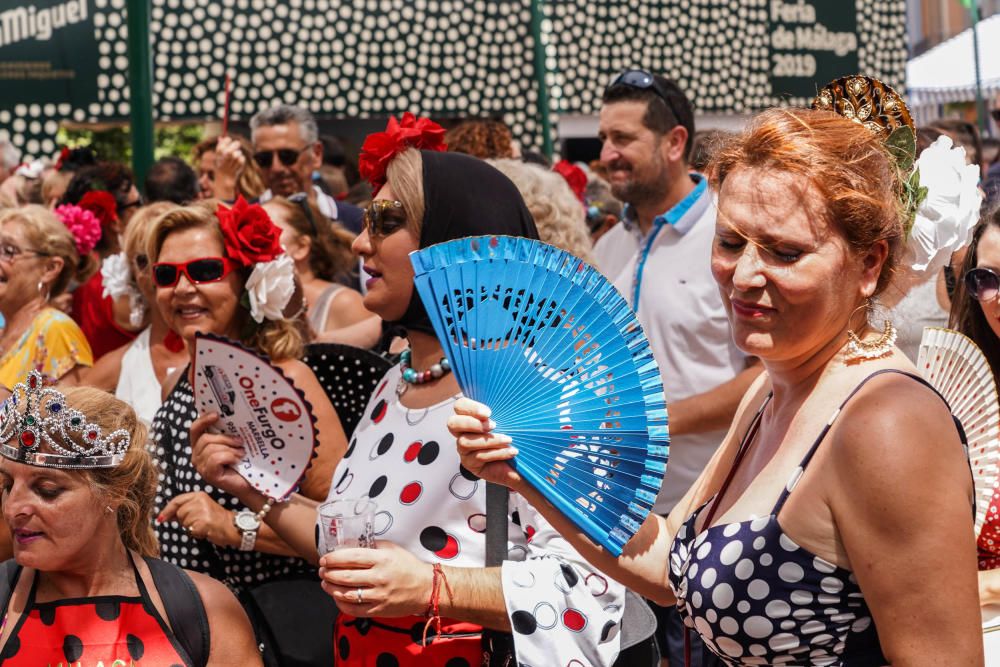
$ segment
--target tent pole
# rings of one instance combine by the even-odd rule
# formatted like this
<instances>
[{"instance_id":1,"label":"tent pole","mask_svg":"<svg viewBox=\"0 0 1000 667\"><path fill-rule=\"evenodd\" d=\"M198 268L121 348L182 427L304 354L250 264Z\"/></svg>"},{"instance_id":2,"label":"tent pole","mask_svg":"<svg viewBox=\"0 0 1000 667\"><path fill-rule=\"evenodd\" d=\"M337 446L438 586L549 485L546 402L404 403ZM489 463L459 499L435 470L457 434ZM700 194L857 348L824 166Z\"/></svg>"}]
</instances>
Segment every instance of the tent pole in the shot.
<instances>
[{"instance_id":1,"label":"tent pole","mask_svg":"<svg viewBox=\"0 0 1000 667\"><path fill-rule=\"evenodd\" d=\"M154 131L152 101L152 78L150 20L150 0L128 0L127 9L129 78L131 135L132 139L132 160L135 182L138 188L143 188L146 175L154 160Z\"/></svg>"},{"instance_id":2,"label":"tent pole","mask_svg":"<svg viewBox=\"0 0 1000 667\"><path fill-rule=\"evenodd\" d=\"M977 124L981 135L985 135L989 131L986 121L986 113L985 102L982 90L980 60L979 51L978 32L977 28L979 20L979 0L971 0L968 4L970 9L974 64L975 68L976 94L976 110Z\"/></svg>"},{"instance_id":3,"label":"tent pole","mask_svg":"<svg viewBox=\"0 0 1000 667\"><path fill-rule=\"evenodd\" d=\"M537 87L537 109L541 126L542 140L542 150L545 156L552 159L554 151L552 139L551 111L548 86L546 79L546 55L542 24L544 19L542 0L532 0L530 4L531 14L531 29L534 46L534 68Z\"/></svg>"}]
</instances>

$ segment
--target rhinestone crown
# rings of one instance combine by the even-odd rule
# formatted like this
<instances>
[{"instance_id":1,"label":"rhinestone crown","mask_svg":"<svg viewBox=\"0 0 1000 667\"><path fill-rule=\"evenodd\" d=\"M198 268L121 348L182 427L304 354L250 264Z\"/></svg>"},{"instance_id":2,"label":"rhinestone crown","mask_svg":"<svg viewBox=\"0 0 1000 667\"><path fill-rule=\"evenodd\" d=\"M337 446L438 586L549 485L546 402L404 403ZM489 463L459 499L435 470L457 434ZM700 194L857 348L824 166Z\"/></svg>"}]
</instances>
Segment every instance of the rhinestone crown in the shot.
<instances>
[{"instance_id":1,"label":"rhinestone crown","mask_svg":"<svg viewBox=\"0 0 1000 667\"><path fill-rule=\"evenodd\" d=\"M127 430L119 429L105 436L99 426L90 422L83 413L68 406L64 395L54 388L44 387L43 376L38 371L31 371L25 382L16 384L10 397L4 402L0 411L0 455L12 460L36 466L79 469L115 467L123 461L130 445L130 436ZM52 453L38 451L44 443Z\"/></svg>"}]
</instances>

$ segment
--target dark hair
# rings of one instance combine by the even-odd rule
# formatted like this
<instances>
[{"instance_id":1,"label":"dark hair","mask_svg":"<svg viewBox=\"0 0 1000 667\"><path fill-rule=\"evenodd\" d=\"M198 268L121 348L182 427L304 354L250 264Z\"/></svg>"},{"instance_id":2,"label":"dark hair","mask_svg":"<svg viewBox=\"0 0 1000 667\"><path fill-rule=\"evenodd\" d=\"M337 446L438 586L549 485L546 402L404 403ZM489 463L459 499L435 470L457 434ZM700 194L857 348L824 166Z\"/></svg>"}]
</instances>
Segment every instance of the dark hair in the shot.
<instances>
[{"instance_id":1,"label":"dark hair","mask_svg":"<svg viewBox=\"0 0 1000 667\"><path fill-rule=\"evenodd\" d=\"M179 158L170 156L160 159L151 166L145 181L145 187L146 201L150 203L161 201L171 202L182 206L197 198L199 187L197 174L188 164Z\"/></svg>"},{"instance_id":2,"label":"dark hair","mask_svg":"<svg viewBox=\"0 0 1000 667\"><path fill-rule=\"evenodd\" d=\"M548 157L537 151L527 150L522 152L522 161L528 164L535 164L543 167L547 169L552 169L552 162Z\"/></svg>"},{"instance_id":3,"label":"dark hair","mask_svg":"<svg viewBox=\"0 0 1000 667\"><path fill-rule=\"evenodd\" d=\"M972 153L972 162L982 169L982 147L980 133L974 123L960 119L948 118L932 121L929 126L951 136L956 143L964 147L966 151Z\"/></svg>"},{"instance_id":4,"label":"dark hair","mask_svg":"<svg viewBox=\"0 0 1000 667\"><path fill-rule=\"evenodd\" d=\"M89 192L93 190L104 190L112 194L116 202L117 212L120 215L125 205L129 204L129 193L134 184L133 175L129 168L119 163L107 161L101 161L92 166L85 167L77 171L67 187L60 204L77 204Z\"/></svg>"},{"instance_id":5,"label":"dark hair","mask_svg":"<svg viewBox=\"0 0 1000 667\"><path fill-rule=\"evenodd\" d=\"M918 156L921 153L936 141L939 137L944 135L943 132L933 127L925 126L917 127L916 134L916 152Z\"/></svg>"},{"instance_id":6,"label":"dark hair","mask_svg":"<svg viewBox=\"0 0 1000 667\"><path fill-rule=\"evenodd\" d=\"M323 151L322 158L322 164L337 167L344 167L347 161L346 154L343 144L338 138L328 135L322 135L320 139Z\"/></svg>"},{"instance_id":7,"label":"dark hair","mask_svg":"<svg viewBox=\"0 0 1000 667\"><path fill-rule=\"evenodd\" d=\"M990 166L1000 160L1000 138L990 136L982 138L982 143L984 167Z\"/></svg>"},{"instance_id":8,"label":"dark hair","mask_svg":"<svg viewBox=\"0 0 1000 667\"><path fill-rule=\"evenodd\" d=\"M623 83L613 84L606 89L602 98L602 105L627 101L642 101L648 105L643 120L644 127L659 135L664 134L678 125L683 126L687 131L687 142L685 148L685 161L690 156L694 139L695 129L693 104L676 83L670 79L657 75L653 75L658 87L669 99L669 105L653 87L647 88L640 88Z\"/></svg>"},{"instance_id":9,"label":"dark hair","mask_svg":"<svg viewBox=\"0 0 1000 667\"><path fill-rule=\"evenodd\" d=\"M978 246L986 230L990 228L1000 229L1000 206L981 219L974 231L973 236L957 279L956 291L952 298L949 326L969 337L985 354L995 378L1000 379L1000 339L993 331L978 301L973 298L966 287L964 277L967 272L978 265Z\"/></svg>"},{"instance_id":10,"label":"dark hair","mask_svg":"<svg viewBox=\"0 0 1000 667\"><path fill-rule=\"evenodd\" d=\"M90 146L83 146L67 150L66 157L61 160L59 171L75 172L83 168L93 166L97 164L96 154Z\"/></svg>"},{"instance_id":11,"label":"dark hair","mask_svg":"<svg viewBox=\"0 0 1000 667\"><path fill-rule=\"evenodd\" d=\"M114 197L116 204L116 213L120 217L128 204L133 203L129 199L134 182L131 170L119 163L107 161L100 161L93 166L82 168L75 173L59 203L64 204L77 204L89 192L95 190L103 190L108 192ZM112 247L109 234L103 234L94 249L102 255Z\"/></svg>"}]
</instances>

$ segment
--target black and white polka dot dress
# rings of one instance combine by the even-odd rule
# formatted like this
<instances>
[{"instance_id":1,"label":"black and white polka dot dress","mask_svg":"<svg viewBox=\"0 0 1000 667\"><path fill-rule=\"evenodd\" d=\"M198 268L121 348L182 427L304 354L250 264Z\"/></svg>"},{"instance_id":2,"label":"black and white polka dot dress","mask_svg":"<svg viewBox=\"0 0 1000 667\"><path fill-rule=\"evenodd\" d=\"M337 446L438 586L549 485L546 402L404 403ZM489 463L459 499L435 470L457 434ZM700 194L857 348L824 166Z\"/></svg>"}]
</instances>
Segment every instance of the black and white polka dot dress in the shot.
<instances>
[{"instance_id":1,"label":"black and white polka dot dress","mask_svg":"<svg viewBox=\"0 0 1000 667\"><path fill-rule=\"evenodd\" d=\"M162 559L188 569L206 574L223 582L238 593L267 581L286 578L316 578L315 569L305 560L217 546L207 541L193 538L175 521L153 525L160 545ZM197 415L193 393L186 371L155 415L151 430L150 447L160 469L161 477L156 496L156 508L159 513L174 496L190 492L204 491L226 509L237 511L243 507L236 498L211 486L201 478L191 463L190 426Z\"/></svg>"}]
</instances>

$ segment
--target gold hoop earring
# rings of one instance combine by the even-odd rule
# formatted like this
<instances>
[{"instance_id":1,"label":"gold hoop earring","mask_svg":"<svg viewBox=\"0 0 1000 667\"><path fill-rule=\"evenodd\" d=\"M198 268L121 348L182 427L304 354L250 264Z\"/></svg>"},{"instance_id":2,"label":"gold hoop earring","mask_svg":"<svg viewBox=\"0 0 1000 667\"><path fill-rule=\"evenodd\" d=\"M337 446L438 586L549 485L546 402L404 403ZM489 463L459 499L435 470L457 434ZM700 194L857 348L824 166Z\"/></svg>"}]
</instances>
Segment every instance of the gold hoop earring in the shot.
<instances>
[{"instance_id":1,"label":"gold hoop earring","mask_svg":"<svg viewBox=\"0 0 1000 667\"><path fill-rule=\"evenodd\" d=\"M846 356L846 361L872 360L883 357L892 352L897 336L897 331L890 319L886 318L883 323L883 331L880 337L871 341L863 341L854 330L848 329L847 333L848 337ZM866 324L870 321L869 314L874 310L875 300L869 297L863 306L868 312L865 319Z\"/></svg>"}]
</instances>

